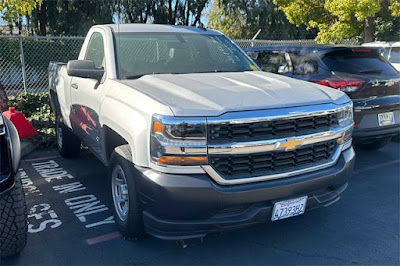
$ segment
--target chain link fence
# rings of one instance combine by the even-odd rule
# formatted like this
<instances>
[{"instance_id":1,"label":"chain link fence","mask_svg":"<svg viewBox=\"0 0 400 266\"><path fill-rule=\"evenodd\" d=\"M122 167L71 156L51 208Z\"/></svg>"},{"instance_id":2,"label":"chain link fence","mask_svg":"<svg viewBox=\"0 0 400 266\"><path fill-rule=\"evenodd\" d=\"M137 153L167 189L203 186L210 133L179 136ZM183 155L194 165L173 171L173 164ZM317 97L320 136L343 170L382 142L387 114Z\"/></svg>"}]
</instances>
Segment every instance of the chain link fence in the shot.
<instances>
[{"instance_id":1,"label":"chain link fence","mask_svg":"<svg viewBox=\"0 0 400 266\"><path fill-rule=\"evenodd\" d=\"M47 91L48 85L48 66L51 61L66 62L70 60L77 59L85 37L40 37L30 36L26 37L16 36L0 36L0 81L8 95L13 95L25 92L32 92L34 93ZM316 45L315 40L234 40L242 48L247 47L277 45ZM346 40L340 44L351 45L357 44L351 40Z\"/></svg>"},{"instance_id":2,"label":"chain link fence","mask_svg":"<svg viewBox=\"0 0 400 266\"><path fill-rule=\"evenodd\" d=\"M310 45L315 45L319 44L313 39L293 40L261 40L241 39L236 39L238 40L234 40L239 46L243 48L252 47L262 46L281 45L305 45L303 46ZM357 45L358 43L354 40L348 39L350 40L344 40L339 44L344 45Z\"/></svg>"},{"instance_id":3,"label":"chain link fence","mask_svg":"<svg viewBox=\"0 0 400 266\"><path fill-rule=\"evenodd\" d=\"M0 36L0 82L8 95L14 95L23 92L43 92L47 90L48 86L48 66L51 61L56 61L65 62L69 60L77 58L84 40L84 37L31 37L9 36Z\"/></svg>"}]
</instances>

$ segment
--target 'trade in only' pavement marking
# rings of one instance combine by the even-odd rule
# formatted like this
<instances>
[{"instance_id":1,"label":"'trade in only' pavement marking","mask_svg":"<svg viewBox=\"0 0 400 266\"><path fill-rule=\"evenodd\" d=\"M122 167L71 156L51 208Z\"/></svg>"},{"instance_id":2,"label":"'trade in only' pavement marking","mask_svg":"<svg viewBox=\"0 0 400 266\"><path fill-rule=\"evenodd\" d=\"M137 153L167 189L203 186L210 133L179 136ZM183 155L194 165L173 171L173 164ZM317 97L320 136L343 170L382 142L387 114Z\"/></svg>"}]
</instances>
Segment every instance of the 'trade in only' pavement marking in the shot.
<instances>
[{"instance_id":1,"label":"'trade in only' pavement marking","mask_svg":"<svg viewBox=\"0 0 400 266\"><path fill-rule=\"evenodd\" d=\"M83 223L89 222L87 216L109 210L106 206L99 201L96 196L90 194L88 195L83 195L70 198L65 200L65 204L72 210L73 210L76 217ZM74 179L75 177L69 173L53 160L43 162L33 163L31 164L37 172L49 183L54 183L60 180L69 179ZM67 194L86 190L86 187L79 182L70 183L53 186L53 190L61 194ZM88 224L85 225L86 228L90 228L102 225L115 223L112 215L103 220Z\"/></svg>"}]
</instances>

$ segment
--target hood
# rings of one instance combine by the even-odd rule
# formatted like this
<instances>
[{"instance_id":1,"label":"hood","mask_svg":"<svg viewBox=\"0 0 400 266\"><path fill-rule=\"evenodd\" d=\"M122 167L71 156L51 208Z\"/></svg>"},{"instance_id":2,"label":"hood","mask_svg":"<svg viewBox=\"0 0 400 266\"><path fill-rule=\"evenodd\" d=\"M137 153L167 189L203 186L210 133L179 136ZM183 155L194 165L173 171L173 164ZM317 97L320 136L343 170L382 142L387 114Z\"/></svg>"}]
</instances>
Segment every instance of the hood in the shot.
<instances>
[{"instance_id":1,"label":"hood","mask_svg":"<svg viewBox=\"0 0 400 266\"><path fill-rule=\"evenodd\" d=\"M256 110L312 105L339 102L341 103L350 101L345 94L339 91L312 83L298 80L279 75L258 71L250 71L246 72L208 73L182 74L162 74L146 75L138 79L132 80L123 80L122 83L135 89L170 107L173 112L176 116L218 116L226 112Z\"/></svg>"}]
</instances>

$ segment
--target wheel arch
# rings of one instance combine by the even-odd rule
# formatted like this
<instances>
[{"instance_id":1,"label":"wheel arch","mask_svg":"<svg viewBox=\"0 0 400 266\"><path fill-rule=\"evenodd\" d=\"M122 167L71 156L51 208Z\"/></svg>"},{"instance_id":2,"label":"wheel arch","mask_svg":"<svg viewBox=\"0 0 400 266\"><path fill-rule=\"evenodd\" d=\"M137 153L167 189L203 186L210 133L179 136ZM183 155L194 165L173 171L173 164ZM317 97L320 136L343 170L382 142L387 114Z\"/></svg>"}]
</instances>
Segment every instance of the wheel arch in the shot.
<instances>
[{"instance_id":1,"label":"wheel arch","mask_svg":"<svg viewBox=\"0 0 400 266\"><path fill-rule=\"evenodd\" d=\"M104 135L103 147L104 155L107 166L108 165L111 155L115 148L121 145L129 144L129 146L131 146L126 139L110 127L108 125L104 125L103 128L103 137Z\"/></svg>"}]
</instances>

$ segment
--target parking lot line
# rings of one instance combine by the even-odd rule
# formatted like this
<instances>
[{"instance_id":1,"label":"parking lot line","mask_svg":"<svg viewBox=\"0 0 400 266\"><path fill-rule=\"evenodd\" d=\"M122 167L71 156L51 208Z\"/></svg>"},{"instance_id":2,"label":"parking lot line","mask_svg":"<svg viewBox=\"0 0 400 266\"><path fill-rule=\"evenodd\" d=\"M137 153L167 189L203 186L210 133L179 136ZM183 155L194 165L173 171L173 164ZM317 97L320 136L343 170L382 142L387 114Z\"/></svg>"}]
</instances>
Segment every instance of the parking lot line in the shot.
<instances>
[{"instance_id":1,"label":"parking lot line","mask_svg":"<svg viewBox=\"0 0 400 266\"><path fill-rule=\"evenodd\" d=\"M45 157L30 159L24 159L24 161L29 162L34 162L44 160L48 160L58 158L60 158L60 156L48 156L50 157Z\"/></svg>"},{"instance_id":2,"label":"parking lot line","mask_svg":"<svg viewBox=\"0 0 400 266\"><path fill-rule=\"evenodd\" d=\"M394 160L387 162L378 164L368 167L362 168L353 172L354 175L370 171L371 170L377 169L382 167L400 163L400 160Z\"/></svg>"},{"instance_id":3,"label":"parking lot line","mask_svg":"<svg viewBox=\"0 0 400 266\"><path fill-rule=\"evenodd\" d=\"M119 232L114 232L112 233L111 233L99 236L94 238L88 239L86 241L88 245L92 245L97 244L103 242L110 241L110 240L118 238L122 236Z\"/></svg>"}]
</instances>

